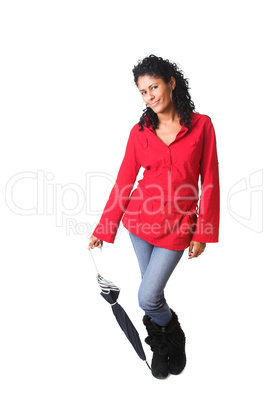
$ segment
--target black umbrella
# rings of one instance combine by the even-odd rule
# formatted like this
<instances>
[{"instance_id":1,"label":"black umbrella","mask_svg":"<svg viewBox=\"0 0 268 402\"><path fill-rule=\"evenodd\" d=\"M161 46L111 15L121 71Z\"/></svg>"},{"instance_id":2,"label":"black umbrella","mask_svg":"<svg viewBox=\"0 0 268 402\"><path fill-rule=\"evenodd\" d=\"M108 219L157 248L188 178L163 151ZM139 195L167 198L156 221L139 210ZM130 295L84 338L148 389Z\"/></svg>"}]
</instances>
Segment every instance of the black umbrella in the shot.
<instances>
[{"instance_id":1,"label":"black umbrella","mask_svg":"<svg viewBox=\"0 0 268 402\"><path fill-rule=\"evenodd\" d=\"M136 352L141 359L146 362L147 366L150 368L146 360L146 358L141 342L139 335L136 329L128 316L126 312L118 302L117 300L120 293L120 289L110 281L103 278L99 273L94 260L92 253L90 253L95 267L97 272L97 280L99 285L101 289L101 295L104 299L110 303L113 312L119 325L134 348Z\"/></svg>"}]
</instances>

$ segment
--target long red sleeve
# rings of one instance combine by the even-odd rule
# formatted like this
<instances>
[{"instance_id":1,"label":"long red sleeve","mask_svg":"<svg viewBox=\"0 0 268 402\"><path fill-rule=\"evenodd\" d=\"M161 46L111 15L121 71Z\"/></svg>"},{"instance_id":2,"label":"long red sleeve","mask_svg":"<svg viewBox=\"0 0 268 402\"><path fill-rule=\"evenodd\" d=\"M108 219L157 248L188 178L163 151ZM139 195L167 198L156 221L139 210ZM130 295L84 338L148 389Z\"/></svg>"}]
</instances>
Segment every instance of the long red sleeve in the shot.
<instances>
[{"instance_id":1,"label":"long red sleeve","mask_svg":"<svg viewBox=\"0 0 268 402\"><path fill-rule=\"evenodd\" d=\"M219 228L220 204L219 173L215 133L213 125L209 117L204 127L202 153L200 164L201 186L201 195L199 205L199 214L196 225L195 231L193 235L192 240L200 242L218 242Z\"/></svg>"},{"instance_id":2,"label":"long red sleeve","mask_svg":"<svg viewBox=\"0 0 268 402\"><path fill-rule=\"evenodd\" d=\"M106 204L100 220L93 233L94 236L109 243L114 243L117 231L122 217L128 204L130 194L135 182L141 165L138 160L135 141L135 132L133 128L131 129L126 147L125 154L118 173L115 184L112 189L108 200Z\"/></svg>"}]
</instances>

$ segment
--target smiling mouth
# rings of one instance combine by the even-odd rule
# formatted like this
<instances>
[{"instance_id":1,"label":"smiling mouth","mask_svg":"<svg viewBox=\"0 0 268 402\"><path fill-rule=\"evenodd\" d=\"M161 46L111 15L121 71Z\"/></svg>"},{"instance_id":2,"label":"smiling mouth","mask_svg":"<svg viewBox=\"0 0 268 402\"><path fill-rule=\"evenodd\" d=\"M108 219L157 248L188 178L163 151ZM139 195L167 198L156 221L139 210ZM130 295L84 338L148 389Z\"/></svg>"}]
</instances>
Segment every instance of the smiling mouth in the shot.
<instances>
[{"instance_id":1,"label":"smiling mouth","mask_svg":"<svg viewBox=\"0 0 268 402\"><path fill-rule=\"evenodd\" d=\"M160 100L157 101L149 105L151 107L155 106Z\"/></svg>"}]
</instances>

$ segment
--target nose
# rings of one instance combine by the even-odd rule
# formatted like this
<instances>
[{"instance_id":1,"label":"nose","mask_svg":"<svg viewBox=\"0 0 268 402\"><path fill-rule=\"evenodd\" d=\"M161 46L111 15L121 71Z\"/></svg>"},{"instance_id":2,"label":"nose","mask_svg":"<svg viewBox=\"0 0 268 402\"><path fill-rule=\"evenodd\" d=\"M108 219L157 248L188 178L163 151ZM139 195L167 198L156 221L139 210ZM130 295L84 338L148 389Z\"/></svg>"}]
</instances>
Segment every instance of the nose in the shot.
<instances>
[{"instance_id":1,"label":"nose","mask_svg":"<svg viewBox=\"0 0 268 402\"><path fill-rule=\"evenodd\" d=\"M154 95L149 91L148 90L147 102L153 99L154 97Z\"/></svg>"}]
</instances>

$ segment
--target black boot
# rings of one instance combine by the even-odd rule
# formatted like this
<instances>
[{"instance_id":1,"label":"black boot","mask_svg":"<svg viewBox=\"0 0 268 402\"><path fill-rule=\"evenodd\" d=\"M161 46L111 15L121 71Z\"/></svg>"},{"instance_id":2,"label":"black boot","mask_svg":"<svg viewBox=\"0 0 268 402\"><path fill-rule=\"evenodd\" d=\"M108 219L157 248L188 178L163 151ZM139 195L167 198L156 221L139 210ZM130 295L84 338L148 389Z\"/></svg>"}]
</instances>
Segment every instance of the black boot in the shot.
<instances>
[{"instance_id":1,"label":"black boot","mask_svg":"<svg viewBox=\"0 0 268 402\"><path fill-rule=\"evenodd\" d=\"M186 340L185 335L181 327L177 316L175 312L171 310L172 316L171 320L166 327L166 332L168 348L169 356L169 370L170 374L177 375L181 373L184 368L186 364L185 343Z\"/></svg>"},{"instance_id":2,"label":"black boot","mask_svg":"<svg viewBox=\"0 0 268 402\"><path fill-rule=\"evenodd\" d=\"M153 352L153 356L151 365L152 375L158 379L162 379L167 377L169 373L168 362L168 351L166 335L165 331L165 327L162 327L155 323L153 321L149 316L145 315L143 318L143 322L145 325L148 333L148 337L144 340L151 348Z\"/></svg>"}]
</instances>

